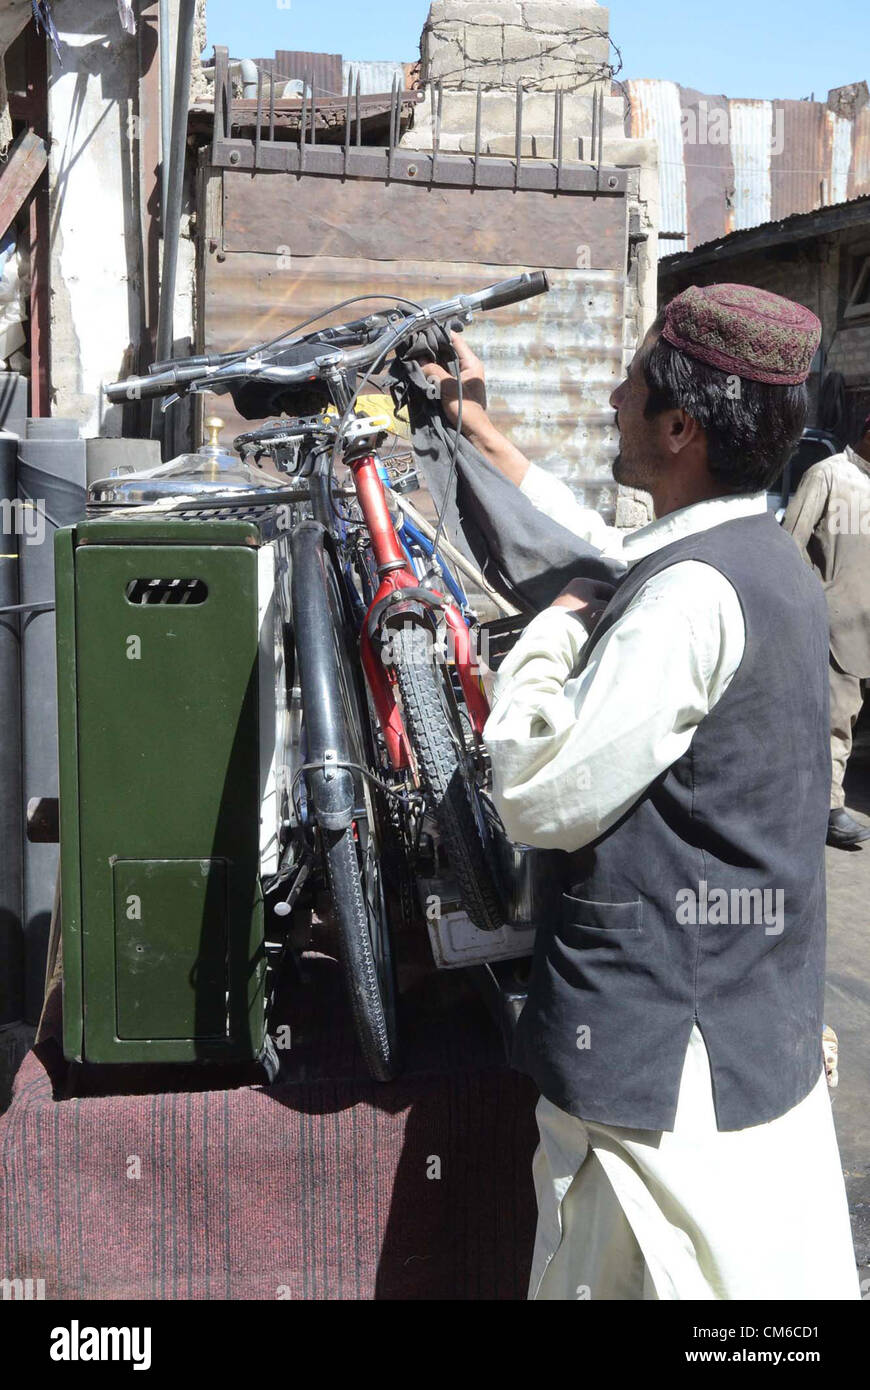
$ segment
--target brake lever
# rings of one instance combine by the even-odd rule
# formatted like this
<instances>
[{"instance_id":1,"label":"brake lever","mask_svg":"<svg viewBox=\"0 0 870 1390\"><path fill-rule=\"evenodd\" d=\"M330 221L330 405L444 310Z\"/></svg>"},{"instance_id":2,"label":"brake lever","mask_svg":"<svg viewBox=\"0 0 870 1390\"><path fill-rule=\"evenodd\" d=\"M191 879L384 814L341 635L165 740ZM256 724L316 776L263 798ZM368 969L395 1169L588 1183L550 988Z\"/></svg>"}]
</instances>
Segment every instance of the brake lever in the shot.
<instances>
[{"instance_id":1,"label":"brake lever","mask_svg":"<svg viewBox=\"0 0 870 1390\"><path fill-rule=\"evenodd\" d=\"M226 394L230 387L230 383L237 379L247 377L255 379L267 365L259 354L249 355L243 362L225 364L217 368L209 375L189 383L184 393L174 393L164 400L162 407L163 413L172 404L182 398L182 394L189 395L203 394L210 391L215 394Z\"/></svg>"}]
</instances>

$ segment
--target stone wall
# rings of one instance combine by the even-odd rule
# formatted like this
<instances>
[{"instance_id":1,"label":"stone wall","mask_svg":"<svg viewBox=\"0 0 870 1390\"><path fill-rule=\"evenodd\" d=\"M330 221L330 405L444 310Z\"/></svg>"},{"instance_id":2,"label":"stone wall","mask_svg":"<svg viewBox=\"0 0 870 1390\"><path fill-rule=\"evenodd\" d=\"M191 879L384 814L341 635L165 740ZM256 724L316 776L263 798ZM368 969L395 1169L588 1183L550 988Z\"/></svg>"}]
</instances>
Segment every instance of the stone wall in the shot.
<instances>
[{"instance_id":1,"label":"stone wall","mask_svg":"<svg viewBox=\"0 0 870 1390\"><path fill-rule=\"evenodd\" d=\"M421 48L423 82L438 81L458 89L483 83L488 86L503 87L522 79L527 87L545 91L560 87L573 92L610 79L610 54L608 10L597 4L571 0L498 0L435 0L423 32Z\"/></svg>"}]
</instances>

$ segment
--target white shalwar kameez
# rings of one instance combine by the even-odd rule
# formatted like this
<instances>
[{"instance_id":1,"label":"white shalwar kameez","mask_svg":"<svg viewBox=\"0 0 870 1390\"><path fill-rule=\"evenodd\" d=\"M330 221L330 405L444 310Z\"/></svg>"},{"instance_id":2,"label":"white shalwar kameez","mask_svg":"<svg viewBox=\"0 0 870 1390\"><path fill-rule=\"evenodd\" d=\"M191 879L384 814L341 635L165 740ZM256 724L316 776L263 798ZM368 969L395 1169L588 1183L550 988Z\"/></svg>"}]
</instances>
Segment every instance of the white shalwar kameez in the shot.
<instances>
[{"instance_id":1,"label":"white shalwar kameez","mask_svg":"<svg viewBox=\"0 0 870 1390\"><path fill-rule=\"evenodd\" d=\"M860 1298L844 1184L820 1050L818 1084L797 1106L768 1123L737 1131L717 1130L710 1069L702 1034L694 1027L686 1054L673 1132L651 1132L587 1122L567 1114L542 1097L536 1112L541 1140L533 1162L539 1214L529 1293L531 1299L583 1300L852 1299ZM697 561L681 561L653 577L599 644L581 675L573 676L586 638L582 626L564 609L548 609L533 620L500 668L485 737L492 755L495 802L513 841L573 851L593 841L616 822L654 780L689 749L696 726L727 689L742 660L746 630L737 593L720 571ZM662 546L725 521L765 510L766 496L715 499L683 509L628 535L607 527L598 514L582 508L566 486L533 464L521 486L534 505L629 566ZM580 779L570 773L581 762L589 774Z\"/></svg>"}]
</instances>

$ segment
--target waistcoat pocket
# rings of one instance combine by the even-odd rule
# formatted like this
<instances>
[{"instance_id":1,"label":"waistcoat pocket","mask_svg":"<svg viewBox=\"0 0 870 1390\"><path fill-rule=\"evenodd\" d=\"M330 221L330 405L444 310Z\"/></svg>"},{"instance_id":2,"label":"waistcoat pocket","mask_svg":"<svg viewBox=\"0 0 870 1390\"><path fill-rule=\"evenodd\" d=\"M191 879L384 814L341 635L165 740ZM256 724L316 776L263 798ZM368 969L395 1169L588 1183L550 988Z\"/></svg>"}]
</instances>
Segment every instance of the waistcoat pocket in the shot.
<instances>
[{"instance_id":1,"label":"waistcoat pocket","mask_svg":"<svg viewBox=\"0 0 870 1390\"><path fill-rule=\"evenodd\" d=\"M626 933L641 934L642 928L643 906L641 900L614 903L585 900L568 894L562 894L562 917L565 924L594 932L609 933Z\"/></svg>"}]
</instances>

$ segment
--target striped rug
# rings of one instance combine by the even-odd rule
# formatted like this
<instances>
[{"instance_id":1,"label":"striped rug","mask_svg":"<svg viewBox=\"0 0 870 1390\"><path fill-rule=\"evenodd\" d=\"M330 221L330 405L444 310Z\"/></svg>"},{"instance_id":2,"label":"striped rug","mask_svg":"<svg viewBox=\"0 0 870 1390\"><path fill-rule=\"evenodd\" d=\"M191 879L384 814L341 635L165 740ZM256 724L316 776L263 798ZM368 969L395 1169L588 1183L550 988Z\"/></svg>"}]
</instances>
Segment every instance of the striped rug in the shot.
<instances>
[{"instance_id":1,"label":"striped rug","mask_svg":"<svg viewBox=\"0 0 870 1390\"><path fill-rule=\"evenodd\" d=\"M530 1169L535 1140L532 1086L505 1067L488 1021L471 996L439 976L402 998L409 1057L402 1079L385 1087L368 1081L350 1037L334 964L321 960L309 966L320 1020L294 1050L294 1063L280 1084L203 1090L203 1076L175 1078L175 1088L154 1091L153 1075L72 1078L58 1067L50 1039L28 1055L16 1078L12 1104L0 1121L0 1277L45 1279L47 1299L403 1299L510 1300L524 1298L534 1234L534 1199Z\"/></svg>"}]
</instances>

